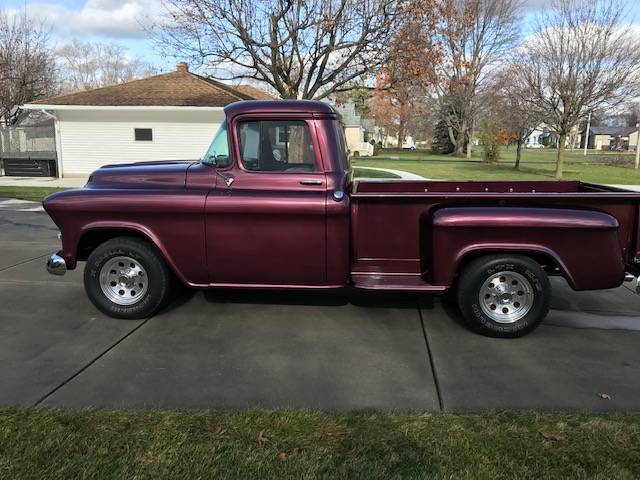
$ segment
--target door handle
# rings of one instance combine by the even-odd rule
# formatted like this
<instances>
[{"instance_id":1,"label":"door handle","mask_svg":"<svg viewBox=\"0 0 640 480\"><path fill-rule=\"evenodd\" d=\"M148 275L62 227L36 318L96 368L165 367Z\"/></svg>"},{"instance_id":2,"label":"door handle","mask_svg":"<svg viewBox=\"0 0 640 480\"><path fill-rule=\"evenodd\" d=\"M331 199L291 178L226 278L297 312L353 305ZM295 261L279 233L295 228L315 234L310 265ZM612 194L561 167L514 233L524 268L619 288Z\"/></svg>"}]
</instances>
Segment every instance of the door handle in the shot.
<instances>
[{"instance_id":1,"label":"door handle","mask_svg":"<svg viewBox=\"0 0 640 480\"><path fill-rule=\"evenodd\" d=\"M299 183L302 185L318 185L316 186L322 185L323 182L319 180L301 180Z\"/></svg>"}]
</instances>

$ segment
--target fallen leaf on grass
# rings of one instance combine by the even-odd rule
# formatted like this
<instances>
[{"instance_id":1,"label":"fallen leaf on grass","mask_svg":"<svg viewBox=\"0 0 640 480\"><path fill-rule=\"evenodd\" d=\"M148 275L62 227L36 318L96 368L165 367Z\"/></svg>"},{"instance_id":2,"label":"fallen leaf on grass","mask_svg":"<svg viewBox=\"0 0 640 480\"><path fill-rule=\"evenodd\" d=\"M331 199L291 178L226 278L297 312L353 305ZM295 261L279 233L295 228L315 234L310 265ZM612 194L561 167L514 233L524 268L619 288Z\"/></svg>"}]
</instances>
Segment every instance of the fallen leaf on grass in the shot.
<instances>
[{"instance_id":1,"label":"fallen leaf on grass","mask_svg":"<svg viewBox=\"0 0 640 480\"><path fill-rule=\"evenodd\" d=\"M287 456L286 452L283 451L279 453L278 457L281 462L282 462L286 461L287 457Z\"/></svg>"},{"instance_id":2,"label":"fallen leaf on grass","mask_svg":"<svg viewBox=\"0 0 640 480\"><path fill-rule=\"evenodd\" d=\"M540 432L543 438L548 441L553 442L560 442L565 440L565 438L563 435L550 433Z\"/></svg>"},{"instance_id":3,"label":"fallen leaf on grass","mask_svg":"<svg viewBox=\"0 0 640 480\"><path fill-rule=\"evenodd\" d=\"M214 426L212 426L210 430L213 436L219 437L220 436L227 431L220 426L216 425Z\"/></svg>"},{"instance_id":4,"label":"fallen leaf on grass","mask_svg":"<svg viewBox=\"0 0 640 480\"><path fill-rule=\"evenodd\" d=\"M494 415L489 415L491 416L487 416L486 419L487 423L492 424L497 424L498 422L498 417Z\"/></svg>"},{"instance_id":5,"label":"fallen leaf on grass","mask_svg":"<svg viewBox=\"0 0 640 480\"><path fill-rule=\"evenodd\" d=\"M333 436L333 433L324 431L314 431L312 434L312 436L315 440L319 440L324 439L324 438Z\"/></svg>"},{"instance_id":6,"label":"fallen leaf on grass","mask_svg":"<svg viewBox=\"0 0 640 480\"><path fill-rule=\"evenodd\" d=\"M611 398L611 396L609 394L605 393L598 393L598 396L602 399L606 400L610 400Z\"/></svg>"},{"instance_id":7,"label":"fallen leaf on grass","mask_svg":"<svg viewBox=\"0 0 640 480\"><path fill-rule=\"evenodd\" d=\"M262 430L257 434L256 441L258 445L258 446L262 446L268 441L268 437L264 436L264 431Z\"/></svg>"},{"instance_id":8,"label":"fallen leaf on grass","mask_svg":"<svg viewBox=\"0 0 640 480\"><path fill-rule=\"evenodd\" d=\"M292 452L294 454L296 454L300 452L300 448L299 447L295 447Z\"/></svg>"}]
</instances>

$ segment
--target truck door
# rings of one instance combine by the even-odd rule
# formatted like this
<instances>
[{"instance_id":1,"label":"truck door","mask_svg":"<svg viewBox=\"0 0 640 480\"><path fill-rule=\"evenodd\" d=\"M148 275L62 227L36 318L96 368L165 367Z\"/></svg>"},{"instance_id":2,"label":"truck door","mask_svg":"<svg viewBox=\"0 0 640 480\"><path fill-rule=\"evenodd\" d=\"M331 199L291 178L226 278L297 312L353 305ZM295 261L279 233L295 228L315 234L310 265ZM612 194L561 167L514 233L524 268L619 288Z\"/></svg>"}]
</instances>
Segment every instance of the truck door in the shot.
<instances>
[{"instance_id":1,"label":"truck door","mask_svg":"<svg viewBox=\"0 0 640 480\"><path fill-rule=\"evenodd\" d=\"M244 116L232 121L230 135L233 159L229 168L219 170L215 188L208 196L206 207L207 252L211 283L222 285L286 286L323 286L326 282L326 180L313 130L313 120L292 118L275 120Z\"/></svg>"}]
</instances>

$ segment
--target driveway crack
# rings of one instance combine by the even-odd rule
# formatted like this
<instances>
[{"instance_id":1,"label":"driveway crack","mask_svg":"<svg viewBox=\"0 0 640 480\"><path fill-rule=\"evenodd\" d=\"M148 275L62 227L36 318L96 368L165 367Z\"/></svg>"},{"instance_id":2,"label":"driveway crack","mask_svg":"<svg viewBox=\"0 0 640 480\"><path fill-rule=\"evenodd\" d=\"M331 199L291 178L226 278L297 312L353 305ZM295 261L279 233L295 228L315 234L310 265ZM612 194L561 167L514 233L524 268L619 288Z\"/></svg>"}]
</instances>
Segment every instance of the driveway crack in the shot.
<instances>
[{"instance_id":1,"label":"driveway crack","mask_svg":"<svg viewBox=\"0 0 640 480\"><path fill-rule=\"evenodd\" d=\"M427 352L428 357L433 375L439 406L440 411L445 411L444 402L442 396L438 373L429 341L425 325L425 323L421 307L419 302L417 306L422 330Z\"/></svg>"},{"instance_id":2,"label":"driveway crack","mask_svg":"<svg viewBox=\"0 0 640 480\"><path fill-rule=\"evenodd\" d=\"M12 265L1 268L0 267L0 272L25 264L38 259L43 258L49 255L45 253L29 259L24 260Z\"/></svg>"},{"instance_id":3,"label":"driveway crack","mask_svg":"<svg viewBox=\"0 0 640 480\"><path fill-rule=\"evenodd\" d=\"M104 350L75 372L55 387L38 399L33 405L35 407L39 406L46 400L81 374L94 364L105 355L111 351L121 343L145 325L152 317L148 317L142 321L142 322Z\"/></svg>"}]
</instances>

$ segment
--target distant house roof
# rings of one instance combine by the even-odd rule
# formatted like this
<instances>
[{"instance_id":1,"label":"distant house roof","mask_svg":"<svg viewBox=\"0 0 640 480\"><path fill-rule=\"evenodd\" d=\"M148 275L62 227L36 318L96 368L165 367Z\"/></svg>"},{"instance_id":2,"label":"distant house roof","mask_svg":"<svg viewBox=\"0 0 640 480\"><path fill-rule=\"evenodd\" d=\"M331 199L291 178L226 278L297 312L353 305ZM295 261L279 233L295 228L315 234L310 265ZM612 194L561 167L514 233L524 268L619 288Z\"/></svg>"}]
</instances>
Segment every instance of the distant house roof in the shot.
<instances>
[{"instance_id":1,"label":"distant house roof","mask_svg":"<svg viewBox=\"0 0 640 480\"><path fill-rule=\"evenodd\" d=\"M99 106L184 106L207 107L222 107L240 100L249 100L257 98L211 79L189 72L188 65L184 62L180 62L175 71L111 86L73 93L36 101L30 103L37 105L60 105Z\"/></svg>"},{"instance_id":2,"label":"distant house roof","mask_svg":"<svg viewBox=\"0 0 640 480\"><path fill-rule=\"evenodd\" d=\"M636 130L636 127L614 126L598 126L590 128L590 135L600 135L623 136L628 136Z\"/></svg>"},{"instance_id":3,"label":"distant house roof","mask_svg":"<svg viewBox=\"0 0 640 480\"><path fill-rule=\"evenodd\" d=\"M279 97L272 95L261 89L250 85L239 85L234 88L242 93L251 97L257 100L277 100Z\"/></svg>"}]
</instances>

